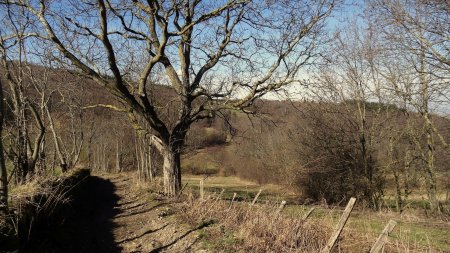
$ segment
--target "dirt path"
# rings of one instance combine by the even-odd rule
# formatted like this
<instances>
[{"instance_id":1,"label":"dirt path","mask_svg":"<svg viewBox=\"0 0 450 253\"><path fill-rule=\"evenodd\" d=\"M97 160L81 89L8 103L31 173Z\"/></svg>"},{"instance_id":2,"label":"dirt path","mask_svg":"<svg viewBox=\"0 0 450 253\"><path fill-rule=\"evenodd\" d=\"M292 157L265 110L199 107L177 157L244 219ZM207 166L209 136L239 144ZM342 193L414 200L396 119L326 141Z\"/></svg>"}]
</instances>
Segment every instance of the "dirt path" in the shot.
<instances>
[{"instance_id":1,"label":"dirt path","mask_svg":"<svg viewBox=\"0 0 450 253\"><path fill-rule=\"evenodd\" d=\"M118 213L114 216L112 220L115 225L113 233L115 243L120 247L122 252L192 252L198 236L195 229L180 225L174 217L171 217L171 207L163 201L154 200L150 200L148 194L131 190L130 180L117 177L108 178L116 187L115 194L120 197L114 208Z\"/></svg>"},{"instance_id":2,"label":"dirt path","mask_svg":"<svg viewBox=\"0 0 450 253\"><path fill-rule=\"evenodd\" d=\"M185 225L180 225L172 214L171 205L162 200L151 200L149 194L131 187L132 181L125 174L120 175L109 175L91 176L88 183L89 192L83 202L74 202L74 216L56 231L52 231L49 235L44 252L106 252L110 253L119 252L198 252L197 237L199 228L191 228ZM36 252L43 252L37 249Z\"/></svg>"}]
</instances>

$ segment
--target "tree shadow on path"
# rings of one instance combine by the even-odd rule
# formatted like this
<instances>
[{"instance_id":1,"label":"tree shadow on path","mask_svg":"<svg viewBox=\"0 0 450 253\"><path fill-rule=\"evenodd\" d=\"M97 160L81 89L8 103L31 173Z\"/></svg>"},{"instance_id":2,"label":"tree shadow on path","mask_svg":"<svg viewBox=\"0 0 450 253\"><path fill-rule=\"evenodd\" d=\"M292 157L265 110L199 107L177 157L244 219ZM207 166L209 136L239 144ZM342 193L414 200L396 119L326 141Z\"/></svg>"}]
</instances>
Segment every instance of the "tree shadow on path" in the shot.
<instances>
[{"instance_id":1,"label":"tree shadow on path","mask_svg":"<svg viewBox=\"0 0 450 253\"><path fill-rule=\"evenodd\" d=\"M162 251L167 249L171 246L175 244L190 234L198 230L200 230L213 224L214 224L214 221L213 220L209 220L204 222L198 226L187 231L170 242L165 245L163 245L152 250L148 253L157 253L162 252ZM197 239L196 238L192 244L188 247L190 247L195 243Z\"/></svg>"},{"instance_id":2,"label":"tree shadow on path","mask_svg":"<svg viewBox=\"0 0 450 253\"><path fill-rule=\"evenodd\" d=\"M121 248L115 243L114 239L113 230L116 225L113 221L113 217L119 213L119 209L114 208L117 204L119 198L115 193L116 188L112 182L95 176L90 176L82 193L73 200L65 218L61 225L49 231L40 231L37 240L32 240L36 243L29 252L62 252L66 253L93 252L99 253L104 252L112 253L121 252Z\"/></svg>"}]
</instances>

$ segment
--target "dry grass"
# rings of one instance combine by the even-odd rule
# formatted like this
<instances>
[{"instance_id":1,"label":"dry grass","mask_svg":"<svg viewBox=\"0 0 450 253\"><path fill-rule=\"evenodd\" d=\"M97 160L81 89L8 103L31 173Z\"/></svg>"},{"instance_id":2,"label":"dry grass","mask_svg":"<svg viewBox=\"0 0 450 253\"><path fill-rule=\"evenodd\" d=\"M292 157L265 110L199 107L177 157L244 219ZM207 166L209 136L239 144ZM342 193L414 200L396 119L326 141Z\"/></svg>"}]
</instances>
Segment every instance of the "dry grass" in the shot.
<instances>
[{"instance_id":1,"label":"dry grass","mask_svg":"<svg viewBox=\"0 0 450 253\"><path fill-rule=\"evenodd\" d=\"M19 223L24 222L23 220L33 219L37 219L38 216L51 216L57 207L70 201L70 198L65 194L77 185L71 185L70 181L74 177L78 177L79 170L73 170L58 177L54 176L42 177L35 177L25 184L19 185L13 188L10 194L10 207L13 211L9 218L14 226L17 234Z\"/></svg>"},{"instance_id":2,"label":"dry grass","mask_svg":"<svg viewBox=\"0 0 450 253\"><path fill-rule=\"evenodd\" d=\"M9 222L13 224L16 234L19 233L19 229L20 223L24 223L24 226L32 226L41 217L51 217L58 208L71 200L67 193L82 183L89 174L89 171L76 169L57 177L56 176L46 177L36 177L25 184L14 187L11 192L10 197L10 204L11 214L9 218Z\"/></svg>"},{"instance_id":3,"label":"dry grass","mask_svg":"<svg viewBox=\"0 0 450 253\"><path fill-rule=\"evenodd\" d=\"M216 225L203 229L201 236L204 247L214 252L319 252L325 245L342 212L342 209L325 209L321 208L305 221L301 219L302 214L289 212L283 212L277 216L278 203L272 202L261 203L250 207L248 202L232 202L228 200L223 200L222 195L215 193L209 194L205 200L199 200L196 195L189 191L175 207L179 209L179 216L186 222L193 226L197 226L200 224L212 222ZM368 216L378 215L372 212L356 211L350 218L342 233L333 252L368 252L386 223ZM404 221L397 226L385 247L386 252L446 252L442 247L437 248L419 238L415 238L410 231L411 227L405 226ZM382 219L387 221L388 217ZM430 241L434 239L430 237Z\"/></svg>"},{"instance_id":4,"label":"dry grass","mask_svg":"<svg viewBox=\"0 0 450 253\"><path fill-rule=\"evenodd\" d=\"M72 194L73 190L78 191L81 185L89 175L89 170L75 169L58 177L54 176L36 176L25 184L13 187L10 192L10 206L9 214L5 217L0 217L0 251L12 252L18 250L28 252L26 244L37 234L41 233L41 228L47 228L54 224L59 224L64 218L64 214L63 209L70 209L69 205L65 205L72 200L68 194Z\"/></svg>"},{"instance_id":5,"label":"dry grass","mask_svg":"<svg viewBox=\"0 0 450 253\"><path fill-rule=\"evenodd\" d=\"M232 203L229 201L222 201L215 193L204 200L197 200L191 193L185 200L178 205L181 215L185 221L193 225L197 225L202 223L214 221L216 226L206 229L203 236L206 246L215 251L228 252L318 252L325 243L332 229L326 223L310 222L283 216L277 214L277 205L269 203L260 205L251 206L247 203Z\"/></svg>"},{"instance_id":6,"label":"dry grass","mask_svg":"<svg viewBox=\"0 0 450 253\"><path fill-rule=\"evenodd\" d=\"M363 252L368 251L390 219L397 221L397 225L390 236L386 248L390 252L450 252L450 225L448 217L431 217L422 209L410 207L401 214L390 208L386 208L379 212L357 206L352 213L348 222L344 229L337 251L346 252ZM306 205L297 205L295 199L286 191L279 186L261 185L243 180L235 177L221 177L215 176L206 178L204 182L206 194L218 194L222 189L226 190L220 198L229 202L235 192L238 200L244 202L250 202L259 190L264 189L259 197L260 203L270 202L278 203L282 200L287 200L289 204L283 211L283 217L297 222L312 206ZM323 204L314 206L316 209L306 223L324 225L329 229L334 227L342 213L342 207L330 206ZM240 244L247 239L236 231L240 229L229 228L219 232L209 231L207 236L214 248L213 252L223 248L221 240L226 242L225 245ZM183 177L183 182L189 184L186 190L198 195L198 183L202 177L189 175ZM214 214L209 218L214 218L220 226L224 215ZM198 209L194 198L188 205ZM193 218L202 217L193 211ZM265 204L258 207L269 209ZM228 210L219 204L219 209ZM194 219L189 222L199 222ZM238 205L249 206L242 203ZM220 210L209 212L220 212ZM229 251L233 253L234 249Z\"/></svg>"},{"instance_id":7,"label":"dry grass","mask_svg":"<svg viewBox=\"0 0 450 253\"><path fill-rule=\"evenodd\" d=\"M237 193L239 200L251 201L259 190L262 189L262 192L259 198L261 200L279 201L286 200L290 202L294 202L298 200L298 194L288 187L272 184L260 184L246 180L233 176L223 177L225 176L211 176L204 180L205 191L220 193L223 188L225 191L221 199L232 199L233 193ZM183 184L188 183L188 187L192 190L198 192L200 180L206 177L203 175L183 175L182 180Z\"/></svg>"}]
</instances>

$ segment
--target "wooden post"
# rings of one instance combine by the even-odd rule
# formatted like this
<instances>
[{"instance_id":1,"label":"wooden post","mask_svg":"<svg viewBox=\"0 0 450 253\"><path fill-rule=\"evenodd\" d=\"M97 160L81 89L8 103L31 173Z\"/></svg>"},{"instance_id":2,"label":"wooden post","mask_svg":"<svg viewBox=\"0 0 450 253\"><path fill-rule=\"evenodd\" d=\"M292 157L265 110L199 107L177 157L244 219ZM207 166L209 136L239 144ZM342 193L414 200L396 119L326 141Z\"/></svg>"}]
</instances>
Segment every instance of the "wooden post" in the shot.
<instances>
[{"instance_id":1,"label":"wooden post","mask_svg":"<svg viewBox=\"0 0 450 253\"><path fill-rule=\"evenodd\" d=\"M383 248L385 243L386 243L390 232L393 230L397 223L393 220L390 220L381 233L378 238L374 245L372 247L370 251L370 253L377 253L381 252Z\"/></svg>"},{"instance_id":2,"label":"wooden post","mask_svg":"<svg viewBox=\"0 0 450 253\"><path fill-rule=\"evenodd\" d=\"M278 216L281 212L285 206L286 205L286 201L283 200L278 208L276 212L276 216Z\"/></svg>"},{"instance_id":3,"label":"wooden post","mask_svg":"<svg viewBox=\"0 0 450 253\"><path fill-rule=\"evenodd\" d=\"M315 209L315 207L313 207L306 213L305 214L302 218L302 221L306 221L307 219L312 213Z\"/></svg>"},{"instance_id":4,"label":"wooden post","mask_svg":"<svg viewBox=\"0 0 450 253\"><path fill-rule=\"evenodd\" d=\"M232 199L230 203L230 205L228 209L230 209L232 206L235 199L237 195L236 191L233 195Z\"/></svg>"},{"instance_id":5,"label":"wooden post","mask_svg":"<svg viewBox=\"0 0 450 253\"><path fill-rule=\"evenodd\" d=\"M225 190L226 189L222 189L216 200L216 201L220 200Z\"/></svg>"},{"instance_id":6,"label":"wooden post","mask_svg":"<svg viewBox=\"0 0 450 253\"><path fill-rule=\"evenodd\" d=\"M253 200L250 206L253 206L256 202L258 198L262 191L262 190L261 188Z\"/></svg>"},{"instance_id":7,"label":"wooden post","mask_svg":"<svg viewBox=\"0 0 450 253\"><path fill-rule=\"evenodd\" d=\"M204 200L204 180L202 180L204 179L200 180L199 187L200 185L200 199L203 200Z\"/></svg>"},{"instance_id":8,"label":"wooden post","mask_svg":"<svg viewBox=\"0 0 450 253\"><path fill-rule=\"evenodd\" d=\"M181 195L183 191L186 187L188 184L189 183L185 183L185 184L181 189L179 193L177 194L176 198L179 198Z\"/></svg>"},{"instance_id":9,"label":"wooden post","mask_svg":"<svg viewBox=\"0 0 450 253\"><path fill-rule=\"evenodd\" d=\"M334 230L332 235L329 240L326 246L322 249L321 253L327 253L331 252L332 249L335 244L345 225L356 201L356 200L357 199L352 197L349 201L339 221L339 222Z\"/></svg>"}]
</instances>

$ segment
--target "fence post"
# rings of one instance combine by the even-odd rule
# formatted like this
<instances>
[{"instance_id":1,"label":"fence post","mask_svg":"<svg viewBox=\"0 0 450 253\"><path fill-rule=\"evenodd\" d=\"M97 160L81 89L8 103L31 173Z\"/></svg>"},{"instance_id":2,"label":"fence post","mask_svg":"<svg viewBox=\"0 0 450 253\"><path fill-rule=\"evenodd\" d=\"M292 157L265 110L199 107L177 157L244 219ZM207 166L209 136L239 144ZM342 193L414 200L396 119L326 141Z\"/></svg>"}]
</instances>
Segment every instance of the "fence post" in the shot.
<instances>
[{"instance_id":1,"label":"fence post","mask_svg":"<svg viewBox=\"0 0 450 253\"><path fill-rule=\"evenodd\" d=\"M216 200L217 201L221 199L223 194L225 190L226 189L222 189Z\"/></svg>"},{"instance_id":2,"label":"fence post","mask_svg":"<svg viewBox=\"0 0 450 253\"><path fill-rule=\"evenodd\" d=\"M383 230L382 232L377 239L377 240L370 250L370 253L376 253L381 252L383 248L385 243L386 243L390 232L393 230L397 223L393 220L390 220Z\"/></svg>"},{"instance_id":3,"label":"fence post","mask_svg":"<svg viewBox=\"0 0 450 253\"><path fill-rule=\"evenodd\" d=\"M283 200L278 208L276 212L276 216L278 216L281 212L285 206L286 205L286 201Z\"/></svg>"},{"instance_id":4,"label":"fence post","mask_svg":"<svg viewBox=\"0 0 450 253\"><path fill-rule=\"evenodd\" d=\"M204 181L205 180L201 179L199 184L200 190L200 199L203 200L204 200Z\"/></svg>"},{"instance_id":5,"label":"fence post","mask_svg":"<svg viewBox=\"0 0 450 253\"><path fill-rule=\"evenodd\" d=\"M181 189L179 193L177 194L176 198L178 199L181 195L183 191L186 187L188 184L188 182L186 183L185 184Z\"/></svg>"},{"instance_id":6,"label":"fence post","mask_svg":"<svg viewBox=\"0 0 450 253\"><path fill-rule=\"evenodd\" d=\"M349 201L339 221L339 222L334 230L332 235L329 240L326 246L322 249L321 253L327 253L331 252L332 249L335 244L345 225L356 201L356 198L352 197Z\"/></svg>"},{"instance_id":7,"label":"fence post","mask_svg":"<svg viewBox=\"0 0 450 253\"><path fill-rule=\"evenodd\" d=\"M306 213L305 214L302 218L302 221L306 221L307 219L312 213L315 209L315 207L311 207L313 208L309 208L311 209Z\"/></svg>"},{"instance_id":8,"label":"fence post","mask_svg":"<svg viewBox=\"0 0 450 253\"><path fill-rule=\"evenodd\" d=\"M262 191L262 190L261 188L253 200L250 206L253 206L256 202L258 198Z\"/></svg>"},{"instance_id":9,"label":"fence post","mask_svg":"<svg viewBox=\"0 0 450 253\"><path fill-rule=\"evenodd\" d=\"M227 210L227 214L229 211L232 207L234 201L237 195L236 191L235 193L234 193L229 206Z\"/></svg>"}]
</instances>

